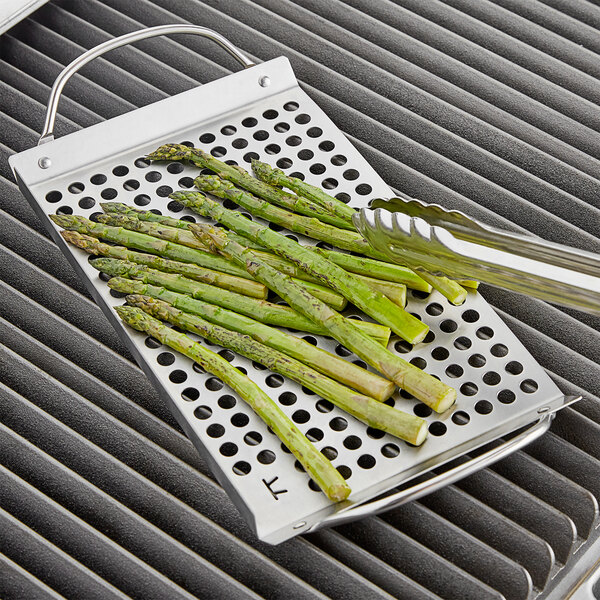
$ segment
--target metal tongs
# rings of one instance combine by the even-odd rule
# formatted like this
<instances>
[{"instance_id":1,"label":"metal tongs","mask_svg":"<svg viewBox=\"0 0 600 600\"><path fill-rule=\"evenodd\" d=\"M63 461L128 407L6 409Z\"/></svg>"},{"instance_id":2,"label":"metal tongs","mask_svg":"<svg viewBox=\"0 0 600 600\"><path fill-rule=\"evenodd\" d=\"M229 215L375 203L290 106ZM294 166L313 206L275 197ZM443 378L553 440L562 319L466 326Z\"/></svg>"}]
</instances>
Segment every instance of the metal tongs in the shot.
<instances>
[{"instance_id":1,"label":"metal tongs","mask_svg":"<svg viewBox=\"0 0 600 600\"><path fill-rule=\"evenodd\" d=\"M558 304L600 315L600 255L535 238L506 231L485 225L458 211L449 211L436 204L427 204L418 200L395 197L388 200L376 200L371 204L374 210L362 209L353 218L355 226L373 247L394 261L418 270L424 269L435 275L443 275L456 280L472 279L532 296Z\"/></svg>"}]
</instances>

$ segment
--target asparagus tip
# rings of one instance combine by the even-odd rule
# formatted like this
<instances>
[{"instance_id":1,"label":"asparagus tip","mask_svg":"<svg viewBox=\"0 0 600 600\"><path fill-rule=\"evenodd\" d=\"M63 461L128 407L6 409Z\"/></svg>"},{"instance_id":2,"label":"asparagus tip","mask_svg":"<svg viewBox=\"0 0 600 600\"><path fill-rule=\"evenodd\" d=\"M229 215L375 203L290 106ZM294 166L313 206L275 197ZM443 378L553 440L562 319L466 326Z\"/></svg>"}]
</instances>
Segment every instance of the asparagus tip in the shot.
<instances>
[{"instance_id":1,"label":"asparagus tip","mask_svg":"<svg viewBox=\"0 0 600 600\"><path fill-rule=\"evenodd\" d=\"M190 227L190 229L199 240L208 247L211 252L216 253L226 245L228 239L222 229L206 224L199 223Z\"/></svg>"},{"instance_id":2,"label":"asparagus tip","mask_svg":"<svg viewBox=\"0 0 600 600\"><path fill-rule=\"evenodd\" d=\"M192 154L192 150L187 146L179 144L165 144L147 155L146 158L150 160L169 160L173 161L189 159Z\"/></svg>"}]
</instances>

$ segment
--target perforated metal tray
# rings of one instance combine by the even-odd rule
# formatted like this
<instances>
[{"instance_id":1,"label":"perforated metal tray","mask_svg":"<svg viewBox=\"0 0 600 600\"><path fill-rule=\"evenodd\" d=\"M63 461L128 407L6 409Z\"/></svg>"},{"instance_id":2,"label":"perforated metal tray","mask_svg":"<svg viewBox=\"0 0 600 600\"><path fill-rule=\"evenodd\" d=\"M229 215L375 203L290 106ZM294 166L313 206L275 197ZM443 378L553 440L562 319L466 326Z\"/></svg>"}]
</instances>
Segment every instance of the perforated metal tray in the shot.
<instances>
[{"instance_id":1,"label":"perforated metal tray","mask_svg":"<svg viewBox=\"0 0 600 600\"><path fill-rule=\"evenodd\" d=\"M372 198L389 196L393 193L317 105L300 88L287 59L278 58L16 155L9 160L21 189L158 390L189 437L210 462L212 470L261 539L275 544L303 532L381 511L445 485L528 443L548 428L554 411L565 404L565 397L479 293L471 292L464 306L455 307L439 294L409 294L408 308L432 328L425 342L412 347L393 337L389 348L458 388L458 403L443 415L431 414L427 407L399 391L393 398L397 407L421 415L429 421L430 437L419 449L366 426L315 395L241 357L222 352L280 403L281 407L348 478L353 491L348 501L336 506L309 485L309 478L257 416L217 379L196 368L190 360L121 325L112 308L123 301L113 295L83 252L66 244L46 213L75 213L91 217L103 199L138 205L180 218L200 219L166 198L171 191L191 186L198 169L178 164L151 164L142 157L162 143L175 142L203 147L218 157L247 167L254 156L301 176L360 208ZM382 496L385 492L530 423L530 429L482 455L410 488ZM329 338L309 336L321 348L346 356L347 351ZM347 314L367 318L352 309ZM295 234L304 243L314 243Z\"/></svg>"}]
</instances>

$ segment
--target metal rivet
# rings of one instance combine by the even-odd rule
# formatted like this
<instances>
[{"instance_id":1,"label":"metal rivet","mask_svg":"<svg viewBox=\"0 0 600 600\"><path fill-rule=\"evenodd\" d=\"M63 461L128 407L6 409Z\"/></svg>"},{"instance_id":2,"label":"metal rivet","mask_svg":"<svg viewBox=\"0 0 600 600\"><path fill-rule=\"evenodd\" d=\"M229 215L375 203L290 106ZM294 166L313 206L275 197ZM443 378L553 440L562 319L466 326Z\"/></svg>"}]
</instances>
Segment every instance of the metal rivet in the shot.
<instances>
[{"instance_id":1,"label":"metal rivet","mask_svg":"<svg viewBox=\"0 0 600 600\"><path fill-rule=\"evenodd\" d=\"M538 414L542 414L546 413L550 411L550 407L546 406L538 409Z\"/></svg>"},{"instance_id":2,"label":"metal rivet","mask_svg":"<svg viewBox=\"0 0 600 600\"><path fill-rule=\"evenodd\" d=\"M269 86L271 82L269 77L265 75L260 77L258 82L261 87L267 87Z\"/></svg>"},{"instance_id":3,"label":"metal rivet","mask_svg":"<svg viewBox=\"0 0 600 600\"><path fill-rule=\"evenodd\" d=\"M295 530L304 527L306 525L306 521L302 521L294 525L293 528Z\"/></svg>"},{"instance_id":4,"label":"metal rivet","mask_svg":"<svg viewBox=\"0 0 600 600\"><path fill-rule=\"evenodd\" d=\"M38 160L38 164L40 168L45 169L49 168L52 164L50 158L46 157L42 157Z\"/></svg>"}]
</instances>

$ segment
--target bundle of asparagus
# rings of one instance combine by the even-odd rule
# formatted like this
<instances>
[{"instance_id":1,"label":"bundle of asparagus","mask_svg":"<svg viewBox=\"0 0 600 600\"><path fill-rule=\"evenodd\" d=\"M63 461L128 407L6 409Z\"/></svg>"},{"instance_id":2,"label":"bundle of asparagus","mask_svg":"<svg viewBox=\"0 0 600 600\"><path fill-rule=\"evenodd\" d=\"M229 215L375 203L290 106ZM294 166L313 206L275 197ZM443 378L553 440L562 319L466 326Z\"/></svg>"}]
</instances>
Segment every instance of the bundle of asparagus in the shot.
<instances>
[{"instance_id":1,"label":"bundle of asparagus","mask_svg":"<svg viewBox=\"0 0 600 600\"><path fill-rule=\"evenodd\" d=\"M386 349L391 330L413 344L423 340L429 327L404 310L407 287L429 293L434 286L456 304L464 299L465 290L457 283L392 264L369 246L352 224L353 209L315 187L258 161L252 161L257 179L239 167L228 165L200 150L177 145L165 145L148 156L154 160L187 160L217 175L196 177L195 184L198 189L232 201L256 216L348 252L305 246L218 204L199 192L176 192L170 197L221 226L198 224L114 202L102 203L104 213L94 222L76 215L51 216L68 242L95 256L90 264L110 277L109 287L127 295L127 305L115 309L125 323L152 336L189 357L234 389L281 439L332 501L344 500L351 491L341 476L262 390L229 363L188 336L162 323L166 322L258 362L313 391L370 426L387 432L415 445L422 444L428 432L425 420L383 404L398 385L440 413L455 402L456 391ZM375 374L272 325L333 337L382 374ZM349 319L339 314L349 300L377 322ZM267 302L269 289L281 297L288 305Z\"/></svg>"}]
</instances>

